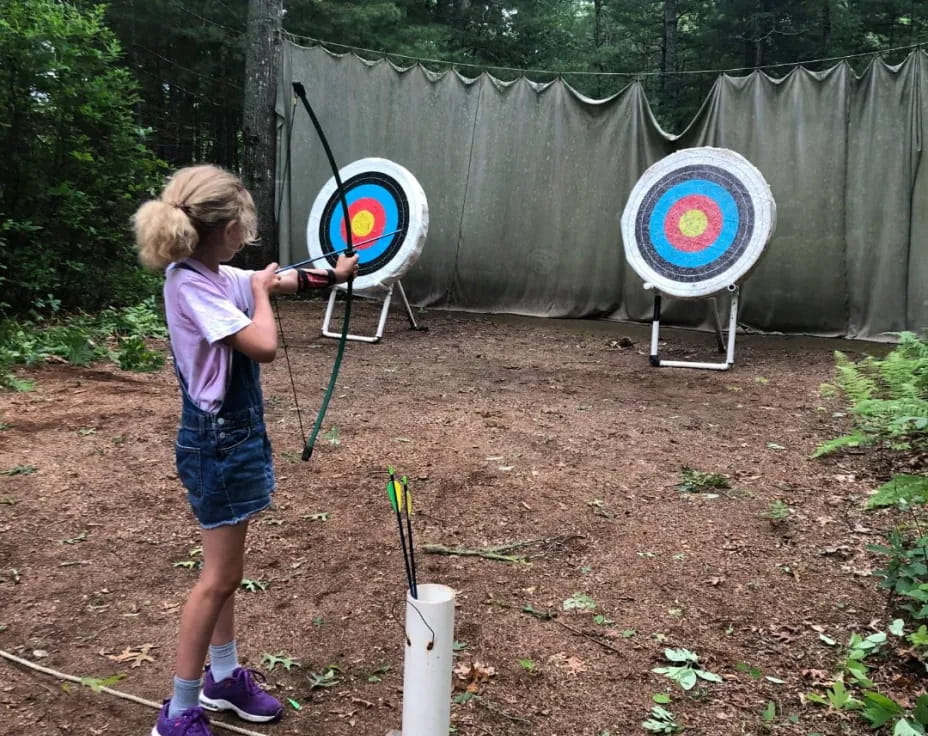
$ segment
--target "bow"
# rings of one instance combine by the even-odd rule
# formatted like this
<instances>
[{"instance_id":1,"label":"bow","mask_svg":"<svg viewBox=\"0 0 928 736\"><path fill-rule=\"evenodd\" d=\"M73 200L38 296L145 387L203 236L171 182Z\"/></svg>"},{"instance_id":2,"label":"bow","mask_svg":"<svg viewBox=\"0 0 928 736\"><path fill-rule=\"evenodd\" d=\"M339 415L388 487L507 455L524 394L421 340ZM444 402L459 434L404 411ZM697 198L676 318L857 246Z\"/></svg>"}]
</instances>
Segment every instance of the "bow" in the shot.
<instances>
[{"instance_id":1,"label":"bow","mask_svg":"<svg viewBox=\"0 0 928 736\"><path fill-rule=\"evenodd\" d=\"M307 461L311 458L316 438L319 432L335 386L347 340L352 299L353 278L348 280L346 290L345 311L340 339L328 385L310 435L305 444L302 455L302 460ZM299 82L292 82L294 93L300 99L310 118L322 144L335 179L344 217L346 237L348 245L344 252L349 257L355 254L352 242L352 225L346 196L338 168L324 132L307 98L304 86Z\"/></svg>"}]
</instances>

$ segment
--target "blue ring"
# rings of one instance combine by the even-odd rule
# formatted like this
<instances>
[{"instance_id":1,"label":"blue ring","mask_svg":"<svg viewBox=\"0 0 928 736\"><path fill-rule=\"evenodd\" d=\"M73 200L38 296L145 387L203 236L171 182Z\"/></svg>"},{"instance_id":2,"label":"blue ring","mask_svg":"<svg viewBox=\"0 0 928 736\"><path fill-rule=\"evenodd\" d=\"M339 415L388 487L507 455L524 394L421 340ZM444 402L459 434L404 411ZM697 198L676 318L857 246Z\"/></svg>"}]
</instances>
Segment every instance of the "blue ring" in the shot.
<instances>
[{"instance_id":1,"label":"blue ring","mask_svg":"<svg viewBox=\"0 0 928 736\"><path fill-rule=\"evenodd\" d=\"M691 179L676 185L664 192L652 210L648 225L649 237L658 255L668 262L676 266L686 268L700 268L718 259L730 248L738 231L740 219L737 203L728 191L716 183L703 179ZM714 242L699 252L686 252L674 247L667 239L664 232L665 221L671 208L682 198L691 195L701 195L712 199L720 208L722 219L722 229Z\"/></svg>"},{"instance_id":2,"label":"blue ring","mask_svg":"<svg viewBox=\"0 0 928 736\"><path fill-rule=\"evenodd\" d=\"M375 184L363 184L349 190L346 195L349 207L359 200L365 198L369 198L377 200L383 208L386 221L383 230L384 236L368 244L362 249L357 251L359 256L359 265L374 261L381 257L392 244L393 236L385 235L399 229L399 214L395 199L389 191L382 186ZM348 244L346 239L341 236L341 225L345 218L340 206L336 210L340 217L332 217L329 224L329 241L332 245L332 250L338 251L347 248Z\"/></svg>"}]
</instances>

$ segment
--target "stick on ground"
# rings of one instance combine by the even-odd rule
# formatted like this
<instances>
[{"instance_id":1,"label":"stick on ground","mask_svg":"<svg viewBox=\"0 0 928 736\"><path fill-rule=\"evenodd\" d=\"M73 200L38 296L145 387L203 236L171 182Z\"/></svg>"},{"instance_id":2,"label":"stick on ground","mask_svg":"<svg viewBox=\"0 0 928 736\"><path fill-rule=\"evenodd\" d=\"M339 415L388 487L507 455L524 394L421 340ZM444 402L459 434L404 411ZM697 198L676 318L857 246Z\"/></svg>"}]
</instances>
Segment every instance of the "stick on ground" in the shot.
<instances>
[{"instance_id":1,"label":"stick on ground","mask_svg":"<svg viewBox=\"0 0 928 736\"><path fill-rule=\"evenodd\" d=\"M0 649L0 657L35 671L52 676L61 680L82 684L81 678L38 665ZM161 704L141 698L137 696L112 689L108 687L101 687L99 691L104 693L158 710L162 708ZM209 725L247 736L266 736L263 734L252 731L211 719Z\"/></svg>"}]
</instances>

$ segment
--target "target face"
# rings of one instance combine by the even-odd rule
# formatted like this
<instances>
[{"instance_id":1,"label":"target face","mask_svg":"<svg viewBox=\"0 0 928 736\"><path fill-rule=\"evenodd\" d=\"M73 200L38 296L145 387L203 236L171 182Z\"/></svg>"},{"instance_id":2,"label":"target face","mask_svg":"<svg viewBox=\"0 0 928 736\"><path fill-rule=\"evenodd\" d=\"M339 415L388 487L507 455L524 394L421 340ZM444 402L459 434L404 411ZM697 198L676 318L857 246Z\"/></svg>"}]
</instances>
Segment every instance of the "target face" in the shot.
<instances>
[{"instance_id":1,"label":"target face","mask_svg":"<svg viewBox=\"0 0 928 736\"><path fill-rule=\"evenodd\" d=\"M760 172L741 155L726 149L704 147L684 150L666 157L648 169L635 185L622 216L622 233L627 261L642 279L662 292L679 297L708 296L738 283L756 264L775 227L775 203L769 187Z\"/></svg>"},{"instance_id":2,"label":"target face","mask_svg":"<svg viewBox=\"0 0 928 736\"><path fill-rule=\"evenodd\" d=\"M365 158L352 163L339 170L348 204L349 220L346 224L341 198L334 175L324 186L311 209L307 226L308 251L311 258L322 257L330 266L334 266L340 253L348 247L348 230L350 226L352 243L359 257L359 271L352 288L357 292L386 289L403 275L417 260L424 244L428 228L428 207L424 192L412 173L398 164L381 158ZM318 266L327 267L321 259Z\"/></svg>"}]
</instances>

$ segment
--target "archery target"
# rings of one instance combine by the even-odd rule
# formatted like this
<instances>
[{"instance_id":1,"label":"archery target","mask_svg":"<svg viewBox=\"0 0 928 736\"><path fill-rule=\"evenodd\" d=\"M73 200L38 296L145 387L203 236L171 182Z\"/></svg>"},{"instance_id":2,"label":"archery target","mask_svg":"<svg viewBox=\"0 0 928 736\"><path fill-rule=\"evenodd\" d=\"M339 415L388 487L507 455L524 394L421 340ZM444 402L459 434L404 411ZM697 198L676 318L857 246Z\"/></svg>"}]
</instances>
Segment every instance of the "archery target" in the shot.
<instances>
[{"instance_id":1,"label":"archery target","mask_svg":"<svg viewBox=\"0 0 928 736\"><path fill-rule=\"evenodd\" d=\"M761 173L742 155L727 149L704 147L683 150L666 157L649 168L635 184L622 216L621 226L626 258L641 278L662 292L677 297L703 297L719 292L743 279L756 264L775 228L776 208L770 188Z\"/></svg>"},{"instance_id":2,"label":"archery target","mask_svg":"<svg viewBox=\"0 0 928 736\"><path fill-rule=\"evenodd\" d=\"M413 175L399 164L380 158L364 158L347 165L339 170L348 204L352 242L359 256L359 270L353 285L354 292L372 291L386 289L403 275L418 259L426 238L428 227L428 206L424 191ZM322 257L333 267L339 255L348 245L344 211L334 175L322 189L311 208L307 226L308 251L311 258ZM317 265L325 267L321 259Z\"/></svg>"}]
</instances>

